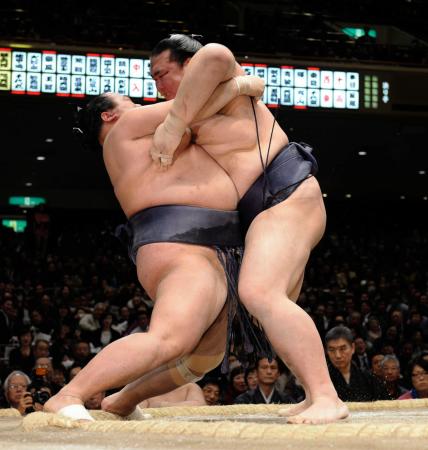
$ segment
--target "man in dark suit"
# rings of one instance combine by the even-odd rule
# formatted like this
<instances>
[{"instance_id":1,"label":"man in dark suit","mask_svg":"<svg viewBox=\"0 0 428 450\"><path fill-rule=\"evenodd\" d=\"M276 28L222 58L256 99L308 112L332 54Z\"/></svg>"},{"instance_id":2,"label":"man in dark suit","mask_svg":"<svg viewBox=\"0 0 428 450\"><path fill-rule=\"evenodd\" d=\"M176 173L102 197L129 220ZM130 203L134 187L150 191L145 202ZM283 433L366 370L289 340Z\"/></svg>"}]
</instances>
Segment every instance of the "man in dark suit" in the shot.
<instances>
[{"instance_id":1,"label":"man in dark suit","mask_svg":"<svg viewBox=\"0 0 428 450\"><path fill-rule=\"evenodd\" d=\"M280 374L279 369L278 362L275 358L271 361L264 357L258 359L256 365L258 385L255 389L251 389L240 395L235 400L234 404L268 404L291 403L295 403L294 399L287 395L278 391L275 387L275 384Z\"/></svg>"},{"instance_id":2,"label":"man in dark suit","mask_svg":"<svg viewBox=\"0 0 428 450\"><path fill-rule=\"evenodd\" d=\"M353 334L349 328L342 326L338 326L331 329L325 336L326 350L330 361L329 368L330 375L339 397L343 401L364 402L370 401L391 399L384 384L377 378L369 372L360 369L352 360L355 349Z\"/></svg>"}]
</instances>

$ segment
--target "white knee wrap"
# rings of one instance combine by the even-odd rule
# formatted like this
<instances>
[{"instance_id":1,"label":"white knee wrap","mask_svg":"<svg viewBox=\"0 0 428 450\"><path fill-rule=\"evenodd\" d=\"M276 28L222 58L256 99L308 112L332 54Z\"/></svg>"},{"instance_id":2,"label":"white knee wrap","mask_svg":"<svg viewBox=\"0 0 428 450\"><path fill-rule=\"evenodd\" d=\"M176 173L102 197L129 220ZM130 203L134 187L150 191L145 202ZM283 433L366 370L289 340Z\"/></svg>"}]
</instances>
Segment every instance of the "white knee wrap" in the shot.
<instances>
[{"instance_id":1,"label":"white knee wrap","mask_svg":"<svg viewBox=\"0 0 428 450\"><path fill-rule=\"evenodd\" d=\"M179 386L183 385L187 383L194 382L201 380L205 374L219 365L224 357L224 353L210 356L194 355L188 355L183 357L176 361L169 364L168 365L171 376L176 384Z\"/></svg>"}]
</instances>

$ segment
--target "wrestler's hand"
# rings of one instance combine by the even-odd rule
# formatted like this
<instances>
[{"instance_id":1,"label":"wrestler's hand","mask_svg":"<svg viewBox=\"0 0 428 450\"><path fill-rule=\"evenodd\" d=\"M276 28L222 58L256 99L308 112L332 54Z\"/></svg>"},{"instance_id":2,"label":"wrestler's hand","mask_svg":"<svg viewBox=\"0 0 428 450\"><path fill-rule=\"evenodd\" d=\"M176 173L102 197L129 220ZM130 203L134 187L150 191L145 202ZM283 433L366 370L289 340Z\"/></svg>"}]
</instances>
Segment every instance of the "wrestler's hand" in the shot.
<instances>
[{"instance_id":1,"label":"wrestler's hand","mask_svg":"<svg viewBox=\"0 0 428 450\"><path fill-rule=\"evenodd\" d=\"M159 162L161 167L166 167L172 165L174 153L178 148L186 131L187 125L183 120L169 113L163 123L158 126L153 137L152 148L151 146L150 153L152 158L155 162Z\"/></svg>"},{"instance_id":2,"label":"wrestler's hand","mask_svg":"<svg viewBox=\"0 0 428 450\"><path fill-rule=\"evenodd\" d=\"M263 95L265 87L265 83L263 79L257 76L243 75L245 76L237 76L233 78L237 84L238 88L238 95L245 95L255 97L256 101L260 99Z\"/></svg>"}]
</instances>

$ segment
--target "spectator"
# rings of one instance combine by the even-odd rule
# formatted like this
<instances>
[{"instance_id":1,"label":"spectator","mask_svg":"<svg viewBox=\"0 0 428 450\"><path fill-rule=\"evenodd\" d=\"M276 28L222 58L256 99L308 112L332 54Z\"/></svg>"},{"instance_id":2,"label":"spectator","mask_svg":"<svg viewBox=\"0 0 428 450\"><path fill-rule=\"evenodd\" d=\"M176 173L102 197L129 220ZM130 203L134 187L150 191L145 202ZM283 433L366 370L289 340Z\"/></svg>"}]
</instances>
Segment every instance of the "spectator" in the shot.
<instances>
[{"instance_id":1,"label":"spectator","mask_svg":"<svg viewBox=\"0 0 428 450\"><path fill-rule=\"evenodd\" d=\"M291 398L297 403L298 403L302 402L305 398L305 392L303 388L294 375L291 375L288 380L287 384L285 386L284 390L284 394Z\"/></svg>"},{"instance_id":2,"label":"spectator","mask_svg":"<svg viewBox=\"0 0 428 450\"><path fill-rule=\"evenodd\" d=\"M378 319L374 317L373 317L369 319L367 326L367 339L373 347L374 346L375 346L377 342L381 339L382 335L382 330Z\"/></svg>"},{"instance_id":3,"label":"spectator","mask_svg":"<svg viewBox=\"0 0 428 450\"><path fill-rule=\"evenodd\" d=\"M148 329L150 318L149 319L149 314L146 310L145 307L140 307L138 310L136 322L133 323L127 333L128 334L132 334L142 332L146 332Z\"/></svg>"},{"instance_id":4,"label":"spectator","mask_svg":"<svg viewBox=\"0 0 428 450\"><path fill-rule=\"evenodd\" d=\"M49 357L50 355L49 342L46 340L42 339L38 339L34 344L33 353L35 359Z\"/></svg>"},{"instance_id":5,"label":"spectator","mask_svg":"<svg viewBox=\"0 0 428 450\"><path fill-rule=\"evenodd\" d=\"M126 330L127 330L129 325L130 311L128 307L123 305L120 309L120 313L119 315L118 322L116 325L112 325L112 329L116 331L121 335L123 335Z\"/></svg>"},{"instance_id":6,"label":"spectator","mask_svg":"<svg viewBox=\"0 0 428 450\"><path fill-rule=\"evenodd\" d=\"M39 309L35 308L30 313L31 326L31 330L35 339L37 340L37 336L40 335L50 336L52 332L54 327L54 323L53 318L49 318L45 317Z\"/></svg>"},{"instance_id":7,"label":"spectator","mask_svg":"<svg viewBox=\"0 0 428 450\"><path fill-rule=\"evenodd\" d=\"M245 370L242 365L238 365L231 369L229 377L229 383L224 396L224 404L233 404L236 398L237 397L248 389L248 387L245 381Z\"/></svg>"},{"instance_id":8,"label":"spectator","mask_svg":"<svg viewBox=\"0 0 428 450\"><path fill-rule=\"evenodd\" d=\"M330 362L329 369L331 378L338 394L339 398L344 401L370 401L390 399L385 387L378 379L368 372L360 370L351 360L355 350L355 346L352 332L347 327L339 326L330 330L326 335L325 339L327 352Z\"/></svg>"},{"instance_id":9,"label":"spectator","mask_svg":"<svg viewBox=\"0 0 428 450\"><path fill-rule=\"evenodd\" d=\"M26 374L21 371L13 371L5 380L3 388L4 388L5 397L7 406L13 408L17 409L21 415L24 415L27 409L32 407L33 403L31 397L24 397L31 382L30 378Z\"/></svg>"},{"instance_id":10,"label":"spectator","mask_svg":"<svg viewBox=\"0 0 428 450\"><path fill-rule=\"evenodd\" d=\"M355 348L355 352L353 356L353 360L354 360L358 368L362 370L369 371L370 369L370 358L367 352L367 347L366 343L362 337L358 337L354 339Z\"/></svg>"},{"instance_id":11,"label":"spectator","mask_svg":"<svg viewBox=\"0 0 428 450\"><path fill-rule=\"evenodd\" d=\"M246 369L245 374L245 381L248 387L248 389L252 390L257 388L258 384L257 372L257 368L253 366L251 366Z\"/></svg>"},{"instance_id":12,"label":"spectator","mask_svg":"<svg viewBox=\"0 0 428 450\"><path fill-rule=\"evenodd\" d=\"M52 391L54 395L55 394L66 384L66 369L61 365L57 365L52 368L54 369L53 370L51 380Z\"/></svg>"},{"instance_id":13,"label":"spectator","mask_svg":"<svg viewBox=\"0 0 428 450\"><path fill-rule=\"evenodd\" d=\"M413 359L410 366L412 385L412 389L406 392L397 399L401 400L423 398L428 398L428 358L421 356Z\"/></svg>"},{"instance_id":14,"label":"spectator","mask_svg":"<svg viewBox=\"0 0 428 450\"><path fill-rule=\"evenodd\" d=\"M99 351L103 347L116 340L120 338L120 334L113 329L113 315L110 313L106 313L100 318L101 328L93 333L92 339L92 343Z\"/></svg>"},{"instance_id":15,"label":"spectator","mask_svg":"<svg viewBox=\"0 0 428 450\"><path fill-rule=\"evenodd\" d=\"M30 373L30 372L33 367L35 362L35 358L31 347L32 335L29 327L23 327L18 331L19 347L14 349L13 349L9 355L9 367L12 369L18 369L26 373Z\"/></svg>"},{"instance_id":16,"label":"spectator","mask_svg":"<svg viewBox=\"0 0 428 450\"><path fill-rule=\"evenodd\" d=\"M42 357L36 359L34 367L32 373L32 382L36 381L41 382L45 384L49 384L52 382L53 372L53 366L50 358L46 357Z\"/></svg>"},{"instance_id":17,"label":"spectator","mask_svg":"<svg viewBox=\"0 0 428 450\"><path fill-rule=\"evenodd\" d=\"M83 367L89 362L92 357L90 350L90 346L88 342L83 340L82 340L75 342L73 349L73 357L74 365L79 365L77 366Z\"/></svg>"},{"instance_id":18,"label":"spectator","mask_svg":"<svg viewBox=\"0 0 428 450\"><path fill-rule=\"evenodd\" d=\"M12 336L15 322L15 315L14 306L11 294L5 293L1 301L0 306L0 344L7 344ZM3 356L1 352L0 357ZM2 350L0 347L0 351Z\"/></svg>"},{"instance_id":19,"label":"spectator","mask_svg":"<svg viewBox=\"0 0 428 450\"><path fill-rule=\"evenodd\" d=\"M289 403L295 403L294 399L280 392L275 388L275 384L280 374L278 365L278 361L274 358L271 362L266 358L259 358L256 364L256 368L258 384L255 389L251 389L237 397L234 402L236 404L258 404Z\"/></svg>"},{"instance_id":20,"label":"spectator","mask_svg":"<svg viewBox=\"0 0 428 450\"><path fill-rule=\"evenodd\" d=\"M222 393L221 384L216 380L212 378L204 378L200 384L205 400L206 404L210 406L218 405L220 404L221 394Z\"/></svg>"},{"instance_id":21,"label":"spectator","mask_svg":"<svg viewBox=\"0 0 428 450\"><path fill-rule=\"evenodd\" d=\"M406 392L406 389L399 383L401 378L400 369L400 364L398 359L394 356L390 355L386 355L381 362L381 365L383 373L383 377L387 390L389 394L392 399L397 399Z\"/></svg>"},{"instance_id":22,"label":"spectator","mask_svg":"<svg viewBox=\"0 0 428 450\"><path fill-rule=\"evenodd\" d=\"M105 303L99 302L95 304L92 313L87 313L83 315L79 322L79 327L85 332L94 332L101 328L100 318L105 314L107 307Z\"/></svg>"},{"instance_id":23,"label":"spectator","mask_svg":"<svg viewBox=\"0 0 428 450\"><path fill-rule=\"evenodd\" d=\"M383 372L381 364L381 361L384 359L385 355L381 353L376 353L372 356L371 361L371 370L372 374L380 380L383 380Z\"/></svg>"}]
</instances>

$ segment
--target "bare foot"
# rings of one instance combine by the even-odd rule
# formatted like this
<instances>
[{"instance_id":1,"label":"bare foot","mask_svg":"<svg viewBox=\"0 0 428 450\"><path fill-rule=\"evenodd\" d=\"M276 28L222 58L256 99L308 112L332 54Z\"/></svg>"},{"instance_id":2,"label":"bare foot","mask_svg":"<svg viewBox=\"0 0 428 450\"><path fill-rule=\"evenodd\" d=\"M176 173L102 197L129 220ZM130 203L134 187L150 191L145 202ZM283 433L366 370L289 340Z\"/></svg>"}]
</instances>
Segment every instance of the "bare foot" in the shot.
<instances>
[{"instance_id":1,"label":"bare foot","mask_svg":"<svg viewBox=\"0 0 428 450\"><path fill-rule=\"evenodd\" d=\"M323 424L335 422L348 417L349 413L347 406L339 398L333 399L329 397L319 397L305 410L301 413L288 418L286 422L294 424Z\"/></svg>"},{"instance_id":2,"label":"bare foot","mask_svg":"<svg viewBox=\"0 0 428 450\"><path fill-rule=\"evenodd\" d=\"M52 397L44 404L43 408L43 412L56 413L61 409L66 406L78 404L83 406L83 401L77 396L58 393Z\"/></svg>"},{"instance_id":3,"label":"bare foot","mask_svg":"<svg viewBox=\"0 0 428 450\"><path fill-rule=\"evenodd\" d=\"M90 415L83 405L83 402L81 398L77 396L61 392L50 398L44 405L42 410L45 412L52 413L56 413L66 417L73 420L86 422L94 420Z\"/></svg>"},{"instance_id":4,"label":"bare foot","mask_svg":"<svg viewBox=\"0 0 428 450\"><path fill-rule=\"evenodd\" d=\"M311 406L312 403L308 398L297 404L284 407L279 410L278 413L281 416L286 416L286 417L298 415Z\"/></svg>"},{"instance_id":5,"label":"bare foot","mask_svg":"<svg viewBox=\"0 0 428 450\"><path fill-rule=\"evenodd\" d=\"M123 396L120 391L104 398L101 404L101 409L107 412L113 413L124 417L129 415L135 411L136 405L128 402L124 401Z\"/></svg>"}]
</instances>

